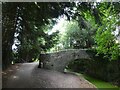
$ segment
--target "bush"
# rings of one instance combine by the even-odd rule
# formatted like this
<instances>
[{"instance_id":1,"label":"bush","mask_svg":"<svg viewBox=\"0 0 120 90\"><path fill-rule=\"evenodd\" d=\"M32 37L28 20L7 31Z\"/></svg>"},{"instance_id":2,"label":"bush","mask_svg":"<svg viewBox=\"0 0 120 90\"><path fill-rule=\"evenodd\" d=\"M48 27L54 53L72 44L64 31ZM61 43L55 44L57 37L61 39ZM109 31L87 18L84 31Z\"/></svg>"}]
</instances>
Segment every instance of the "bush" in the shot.
<instances>
[{"instance_id":1,"label":"bush","mask_svg":"<svg viewBox=\"0 0 120 90\"><path fill-rule=\"evenodd\" d=\"M114 60L110 61L104 58L102 58L102 54L101 56L97 56L92 60L93 59L89 60L82 60L84 59L80 60L76 60L71 62L68 66L68 68L76 72L86 73L87 74L94 77L102 80L111 82L119 86L120 86L120 76L119 78L120 74L120 60Z\"/></svg>"}]
</instances>

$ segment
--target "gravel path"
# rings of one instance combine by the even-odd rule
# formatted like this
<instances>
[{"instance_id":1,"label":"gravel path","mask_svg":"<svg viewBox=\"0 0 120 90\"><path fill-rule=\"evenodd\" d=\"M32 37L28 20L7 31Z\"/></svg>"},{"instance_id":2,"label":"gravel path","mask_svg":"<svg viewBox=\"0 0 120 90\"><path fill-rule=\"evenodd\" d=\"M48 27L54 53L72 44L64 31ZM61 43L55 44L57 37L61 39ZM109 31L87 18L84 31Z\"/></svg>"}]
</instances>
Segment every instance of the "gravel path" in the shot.
<instances>
[{"instance_id":1,"label":"gravel path","mask_svg":"<svg viewBox=\"0 0 120 90\"><path fill-rule=\"evenodd\" d=\"M73 74L67 73L65 73L49 70L37 68L38 66L38 62L33 62L35 63L28 63L18 64L14 65L7 70L2 73L3 77L3 88L94 88L94 90L95 90L95 86L90 83L83 78L84 77L79 77Z\"/></svg>"}]
</instances>

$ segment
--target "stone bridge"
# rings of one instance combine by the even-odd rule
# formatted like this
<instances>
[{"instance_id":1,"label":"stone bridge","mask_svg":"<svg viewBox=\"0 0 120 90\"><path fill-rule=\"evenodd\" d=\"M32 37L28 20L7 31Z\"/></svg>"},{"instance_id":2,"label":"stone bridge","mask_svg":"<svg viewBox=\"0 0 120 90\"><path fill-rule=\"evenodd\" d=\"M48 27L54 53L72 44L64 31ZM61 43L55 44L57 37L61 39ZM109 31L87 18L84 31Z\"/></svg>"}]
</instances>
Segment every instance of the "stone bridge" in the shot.
<instances>
[{"instance_id":1,"label":"stone bridge","mask_svg":"<svg viewBox=\"0 0 120 90\"><path fill-rule=\"evenodd\" d=\"M71 49L69 50L61 51L53 53L49 53L41 54L40 55L39 67L41 67L47 69L56 70L57 71L64 72L65 67L70 63L68 62L70 62L77 59L91 59L91 57L90 52L89 54L87 49Z\"/></svg>"}]
</instances>

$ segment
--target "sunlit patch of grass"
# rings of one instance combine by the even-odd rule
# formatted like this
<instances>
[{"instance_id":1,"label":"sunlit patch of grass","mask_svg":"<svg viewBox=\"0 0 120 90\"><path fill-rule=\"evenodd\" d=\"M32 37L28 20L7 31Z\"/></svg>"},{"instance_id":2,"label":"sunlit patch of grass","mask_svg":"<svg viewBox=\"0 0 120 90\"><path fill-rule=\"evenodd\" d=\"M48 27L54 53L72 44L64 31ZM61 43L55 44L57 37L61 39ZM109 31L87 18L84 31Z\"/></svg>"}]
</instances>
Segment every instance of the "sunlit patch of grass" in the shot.
<instances>
[{"instance_id":1,"label":"sunlit patch of grass","mask_svg":"<svg viewBox=\"0 0 120 90\"><path fill-rule=\"evenodd\" d=\"M86 79L92 83L99 88L117 88L117 86L115 86L107 82L100 80L94 78L87 75L83 75L85 79Z\"/></svg>"}]
</instances>

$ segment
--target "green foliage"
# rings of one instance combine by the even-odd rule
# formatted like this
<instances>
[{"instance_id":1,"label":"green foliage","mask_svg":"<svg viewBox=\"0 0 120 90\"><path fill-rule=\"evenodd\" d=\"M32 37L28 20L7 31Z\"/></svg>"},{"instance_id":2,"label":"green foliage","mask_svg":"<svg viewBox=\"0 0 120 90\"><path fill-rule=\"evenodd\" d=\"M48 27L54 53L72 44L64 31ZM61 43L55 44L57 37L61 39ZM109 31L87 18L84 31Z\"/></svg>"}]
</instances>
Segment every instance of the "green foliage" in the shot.
<instances>
[{"instance_id":1,"label":"green foliage","mask_svg":"<svg viewBox=\"0 0 120 90\"><path fill-rule=\"evenodd\" d=\"M77 39L80 33L78 33L79 31L78 23L74 21L69 21L71 22L66 22L65 26L64 24L65 30L64 34L65 32L64 36L63 33L60 39L60 43L62 43L65 49L70 48L74 48L74 45L76 44L74 44L76 37Z\"/></svg>"},{"instance_id":2,"label":"green foliage","mask_svg":"<svg viewBox=\"0 0 120 90\"><path fill-rule=\"evenodd\" d=\"M119 74L120 70L120 60L115 60L109 61L107 58L107 60L101 57L102 55L100 56L95 56L95 58L90 60L80 59L82 60L75 60L69 63L69 66L68 64L67 69L69 69L76 72L88 75L97 79L113 83L114 84L120 86L120 72ZM94 84L98 84L96 81Z\"/></svg>"},{"instance_id":3,"label":"green foliage","mask_svg":"<svg viewBox=\"0 0 120 90\"><path fill-rule=\"evenodd\" d=\"M108 58L110 60L118 60L120 55L120 49L119 45L120 45L119 43L116 43L116 39L117 40L115 35L114 32L116 29L117 23L116 25L117 21L117 15L113 13L115 12L112 8L111 10L112 4L107 10L103 10L106 9L102 7L100 8L101 12L104 12L104 17L102 17L102 23L103 21L104 25L98 27L98 29L96 34L96 38L97 48L98 54L102 54L106 55L104 57Z\"/></svg>"},{"instance_id":4,"label":"green foliage","mask_svg":"<svg viewBox=\"0 0 120 90\"><path fill-rule=\"evenodd\" d=\"M101 3L87 3L81 2L83 3L76 3L79 4L75 7L75 13L72 18L74 18L75 19L68 22L66 21L63 27L65 28L65 30L64 34L60 35L60 43L64 46L59 46L59 49L64 48L64 49L73 48L92 48L96 46L96 51L97 49L98 54L101 54L106 58L110 60L118 60L120 56L120 44L115 42L117 41L117 38L116 31L116 27L119 26L119 17L118 8L120 3L105 2Z\"/></svg>"},{"instance_id":5,"label":"green foliage","mask_svg":"<svg viewBox=\"0 0 120 90\"><path fill-rule=\"evenodd\" d=\"M118 87L114 85L111 84L111 83L100 80L85 74L82 74L82 76L93 84L99 89L97 90L107 90L102 88L113 88L111 90L119 89L118 88Z\"/></svg>"},{"instance_id":6,"label":"green foliage","mask_svg":"<svg viewBox=\"0 0 120 90\"><path fill-rule=\"evenodd\" d=\"M60 40L59 44L61 43L65 49L70 48L92 48L95 44L96 41L96 46L99 54L100 53L104 54L110 59L118 59L119 57L120 50L119 46L120 45L115 43L116 38L117 37L112 34L115 30L115 26L119 25L120 20L118 20L119 18L119 9L120 3L112 3L108 2L100 3L90 2L92 3L82 2L76 2L78 3L70 2L65 2L67 3L59 2L36 2L38 3L33 2L25 3L26 2L19 3L21 2L12 3L14 2L9 3L5 2L2 5L2 15L3 13L2 20L2 42L3 50L2 48L3 56L3 62L6 67L7 65L6 63L10 64L13 59L15 58L19 61L18 59L30 60L37 58L42 51L46 51L53 47L57 42L57 41L60 36ZM65 34L58 36L58 32L56 32L50 35L47 33L48 29L51 30L52 26L56 23L55 18L57 18L61 15L65 14L70 22L65 24L66 34ZM12 51L12 46L16 38L19 42L19 44L16 44L18 53L14 54ZM62 47L58 45L59 49ZM19 34L16 37L15 34ZM95 34L96 32L96 36L95 38Z\"/></svg>"},{"instance_id":7,"label":"green foliage","mask_svg":"<svg viewBox=\"0 0 120 90\"><path fill-rule=\"evenodd\" d=\"M64 33L60 34L61 37L60 38L59 44L60 42L62 44L64 49L73 48L91 48L94 43L94 39L93 34L94 36L94 30L91 28L88 29L90 30L82 28L79 27L79 23L77 21L73 20L74 21L68 21L70 22L66 21L64 25L65 26L63 26L65 30Z\"/></svg>"},{"instance_id":8,"label":"green foliage","mask_svg":"<svg viewBox=\"0 0 120 90\"><path fill-rule=\"evenodd\" d=\"M55 18L56 18L61 15L67 13L65 10L66 7L74 6L74 4L69 2L65 3L59 2L50 2L52 3L46 2L24 2L15 2L17 3L11 2L4 2L2 5L3 15L2 20L3 26L3 33L2 31L3 38L2 42L3 50L3 66L7 67L9 63L10 66L11 60L12 62L15 58L15 62L20 62L24 60L25 61L30 61L34 59L38 58L39 54L43 51L45 51L50 48L54 46L54 45L57 41L57 37L58 32L54 33L50 35L47 32L49 28L50 30L55 23L54 17ZM17 53L12 51L12 45L15 44ZM20 43L14 43L15 41L16 40ZM70 15L66 16L69 17L69 16ZM14 35L17 34L17 36ZM46 26L49 25L51 26Z\"/></svg>"},{"instance_id":9,"label":"green foliage","mask_svg":"<svg viewBox=\"0 0 120 90\"><path fill-rule=\"evenodd\" d=\"M2 6L2 61L3 59L2 63L5 65L2 65L2 69L4 69L11 64L11 62L13 58L12 55L13 57L12 52L12 47L14 35L15 29L14 25L16 22L15 17L16 19L16 8L13 8L17 6L15 4L14 7L12 3L8 3L8 4L3 3ZM8 9L8 6L12 6L10 7Z\"/></svg>"}]
</instances>

